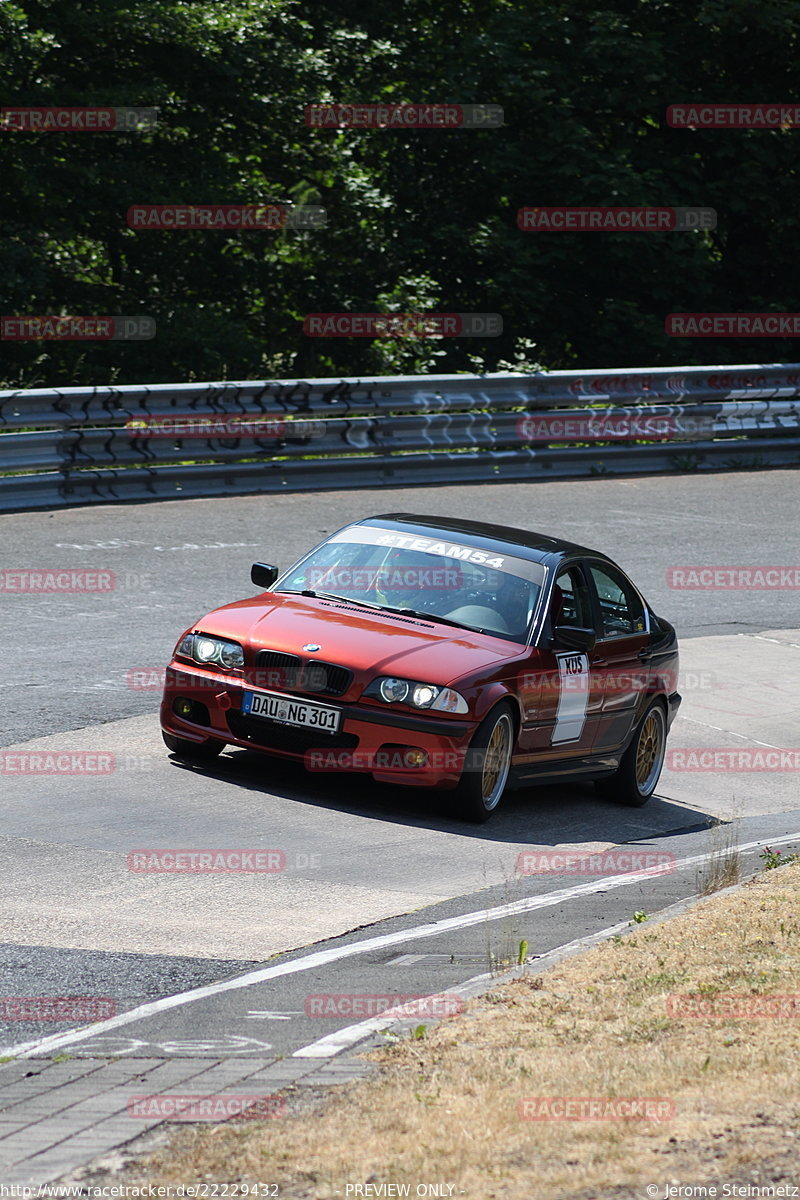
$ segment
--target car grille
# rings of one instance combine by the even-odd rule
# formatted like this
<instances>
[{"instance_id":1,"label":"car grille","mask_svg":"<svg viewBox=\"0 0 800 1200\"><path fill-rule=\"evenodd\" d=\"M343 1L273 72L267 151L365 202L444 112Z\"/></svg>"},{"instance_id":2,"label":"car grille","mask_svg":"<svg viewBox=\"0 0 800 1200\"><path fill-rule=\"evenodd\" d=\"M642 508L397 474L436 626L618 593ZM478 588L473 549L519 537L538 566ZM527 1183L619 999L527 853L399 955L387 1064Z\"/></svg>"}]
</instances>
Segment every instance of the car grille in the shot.
<instances>
[{"instance_id":1,"label":"car grille","mask_svg":"<svg viewBox=\"0 0 800 1200\"><path fill-rule=\"evenodd\" d=\"M248 681L254 685L267 688L275 687L281 690L296 688L301 662L299 656L272 651L260 651L256 656L256 672L252 678L248 677Z\"/></svg>"},{"instance_id":2,"label":"car grille","mask_svg":"<svg viewBox=\"0 0 800 1200\"><path fill-rule=\"evenodd\" d=\"M347 733L327 734L318 730L291 727L275 724L257 717L251 717L235 710L229 710L226 715L229 728L236 738L251 741L259 747L301 755L310 750L335 749L356 749L360 740L356 735Z\"/></svg>"},{"instance_id":3,"label":"car grille","mask_svg":"<svg viewBox=\"0 0 800 1200\"><path fill-rule=\"evenodd\" d=\"M347 690L353 680L353 672L348 668L317 660L302 661L299 656L270 650L261 650L256 656L256 677L247 681L256 686L306 692L317 695L340 696Z\"/></svg>"}]
</instances>

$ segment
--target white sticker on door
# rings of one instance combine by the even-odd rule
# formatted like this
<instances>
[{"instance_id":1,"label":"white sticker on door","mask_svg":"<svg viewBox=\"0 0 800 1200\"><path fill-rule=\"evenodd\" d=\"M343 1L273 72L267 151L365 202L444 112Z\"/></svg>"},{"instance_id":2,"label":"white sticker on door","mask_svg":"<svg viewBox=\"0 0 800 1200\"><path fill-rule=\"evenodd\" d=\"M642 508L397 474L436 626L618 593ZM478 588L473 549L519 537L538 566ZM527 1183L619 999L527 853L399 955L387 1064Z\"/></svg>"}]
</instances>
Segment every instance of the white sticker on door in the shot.
<instances>
[{"instance_id":1,"label":"white sticker on door","mask_svg":"<svg viewBox=\"0 0 800 1200\"><path fill-rule=\"evenodd\" d=\"M585 724L589 692L589 669L588 656L582 653L570 652L555 654L558 662L560 691L559 703L553 732L552 743L559 744L579 740Z\"/></svg>"}]
</instances>

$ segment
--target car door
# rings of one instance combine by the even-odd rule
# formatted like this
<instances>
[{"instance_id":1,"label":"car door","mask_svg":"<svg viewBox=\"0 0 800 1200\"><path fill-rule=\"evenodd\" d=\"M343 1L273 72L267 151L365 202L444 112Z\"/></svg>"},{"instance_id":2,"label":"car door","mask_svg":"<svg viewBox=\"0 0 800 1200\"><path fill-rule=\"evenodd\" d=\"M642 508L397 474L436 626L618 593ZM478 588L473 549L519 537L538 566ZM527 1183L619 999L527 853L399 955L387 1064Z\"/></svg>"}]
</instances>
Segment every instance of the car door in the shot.
<instances>
[{"instance_id":1,"label":"car door","mask_svg":"<svg viewBox=\"0 0 800 1200\"><path fill-rule=\"evenodd\" d=\"M544 764L555 760L579 758L589 753L595 739L596 725L602 714L602 694L592 681L590 655L581 650L568 649L553 642L555 626L569 626L592 629L594 625L594 611L589 586L578 563L558 567L549 602L548 614L533 659L536 664L524 679L520 692L524 718L520 741L523 760Z\"/></svg>"},{"instance_id":2,"label":"car door","mask_svg":"<svg viewBox=\"0 0 800 1200\"><path fill-rule=\"evenodd\" d=\"M647 687L649 672L646 661L649 639L648 618L644 602L631 582L620 569L604 561L588 559L585 564L593 603L598 640L590 656L591 668L602 694L601 712L595 726L594 751L598 753L618 750L627 743L639 709L641 694Z\"/></svg>"}]
</instances>

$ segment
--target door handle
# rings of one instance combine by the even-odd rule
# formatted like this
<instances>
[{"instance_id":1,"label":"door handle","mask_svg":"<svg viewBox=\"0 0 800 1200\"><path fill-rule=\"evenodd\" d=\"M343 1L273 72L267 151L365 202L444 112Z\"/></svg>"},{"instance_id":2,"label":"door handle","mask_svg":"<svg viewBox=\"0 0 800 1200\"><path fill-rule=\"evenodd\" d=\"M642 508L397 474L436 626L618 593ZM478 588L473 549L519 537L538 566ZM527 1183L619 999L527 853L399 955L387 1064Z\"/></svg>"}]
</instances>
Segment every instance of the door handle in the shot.
<instances>
[{"instance_id":1,"label":"door handle","mask_svg":"<svg viewBox=\"0 0 800 1200\"><path fill-rule=\"evenodd\" d=\"M651 649L647 648L642 648L638 654L639 659L643 662L647 662L653 657L653 653Z\"/></svg>"},{"instance_id":2,"label":"door handle","mask_svg":"<svg viewBox=\"0 0 800 1200\"><path fill-rule=\"evenodd\" d=\"M601 667L608 666L608 660L601 657L598 657L591 660L591 667Z\"/></svg>"}]
</instances>

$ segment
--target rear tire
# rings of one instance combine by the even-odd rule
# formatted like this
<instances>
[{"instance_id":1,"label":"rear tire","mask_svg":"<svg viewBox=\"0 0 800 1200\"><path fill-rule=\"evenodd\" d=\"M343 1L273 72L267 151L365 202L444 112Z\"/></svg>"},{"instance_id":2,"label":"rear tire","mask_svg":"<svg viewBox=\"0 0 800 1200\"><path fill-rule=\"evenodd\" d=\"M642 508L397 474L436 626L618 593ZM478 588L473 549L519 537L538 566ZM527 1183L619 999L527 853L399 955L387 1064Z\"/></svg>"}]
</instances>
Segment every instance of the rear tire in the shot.
<instances>
[{"instance_id":1,"label":"rear tire","mask_svg":"<svg viewBox=\"0 0 800 1200\"><path fill-rule=\"evenodd\" d=\"M654 792L662 769L665 754L667 730L665 709L661 700L654 700L648 707L639 723L615 773L595 781L595 790L604 798L629 807L642 807Z\"/></svg>"},{"instance_id":2,"label":"rear tire","mask_svg":"<svg viewBox=\"0 0 800 1200\"><path fill-rule=\"evenodd\" d=\"M508 703L502 703L491 711L478 728L469 749L465 767L454 794L460 815L471 822L483 823L487 822L501 802L507 783L515 737L515 731L512 711Z\"/></svg>"},{"instance_id":3,"label":"rear tire","mask_svg":"<svg viewBox=\"0 0 800 1200\"><path fill-rule=\"evenodd\" d=\"M212 739L208 739L204 742L198 743L186 739L180 738L166 732L162 731L162 735L165 745L175 756L184 761L193 762L207 762L217 757L225 747L226 743Z\"/></svg>"}]
</instances>

